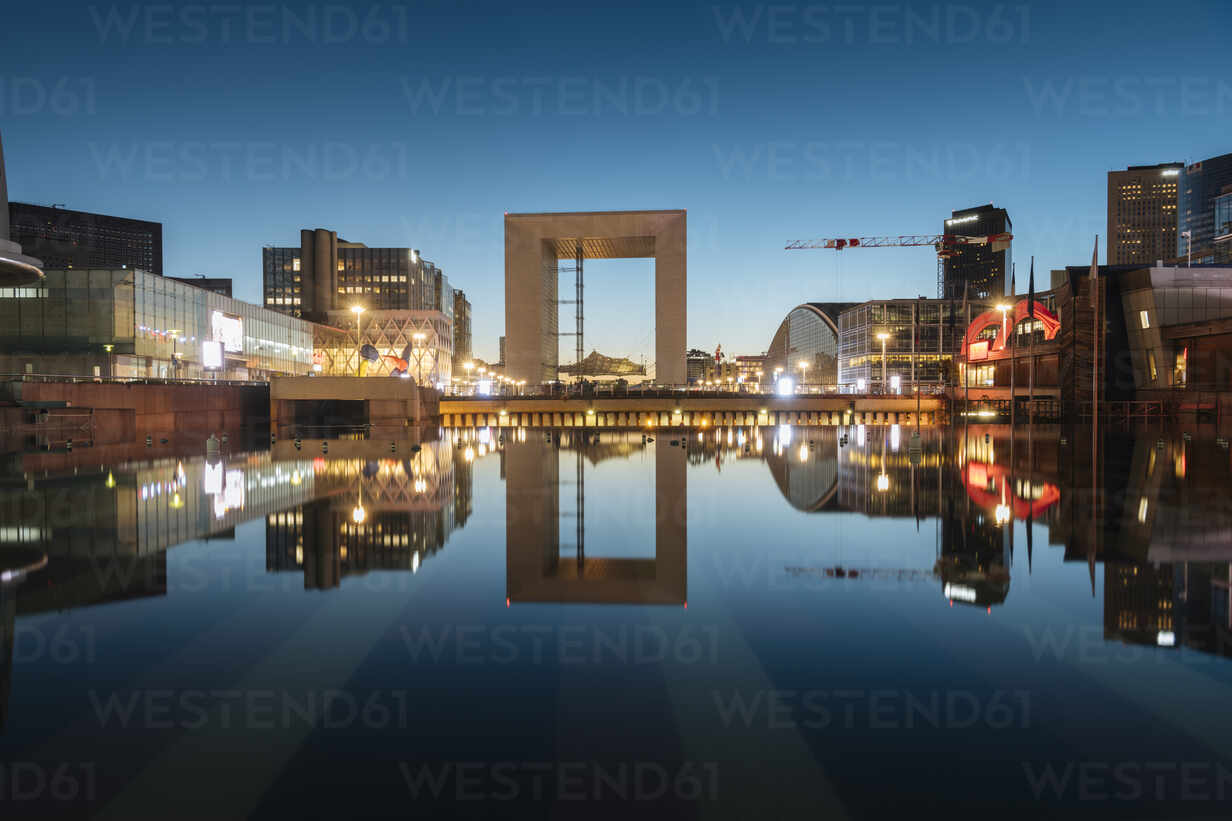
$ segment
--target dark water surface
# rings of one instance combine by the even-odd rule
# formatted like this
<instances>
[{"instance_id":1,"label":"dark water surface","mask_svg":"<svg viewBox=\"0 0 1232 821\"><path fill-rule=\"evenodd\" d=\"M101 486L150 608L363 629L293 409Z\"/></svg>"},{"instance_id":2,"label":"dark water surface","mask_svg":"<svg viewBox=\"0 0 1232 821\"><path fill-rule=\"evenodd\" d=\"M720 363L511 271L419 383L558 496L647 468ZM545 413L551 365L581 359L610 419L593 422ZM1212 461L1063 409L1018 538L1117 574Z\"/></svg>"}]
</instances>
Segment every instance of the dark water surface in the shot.
<instances>
[{"instance_id":1,"label":"dark water surface","mask_svg":"<svg viewBox=\"0 0 1232 821\"><path fill-rule=\"evenodd\" d=\"M1232 462L1223 442L1177 434L1105 435L1093 468L1091 432L973 427L952 432L890 428L798 428L671 432L452 430L416 452L370 441L227 455L218 461L133 454L99 466L88 454L9 457L0 486L0 550L14 570L0 588L4 646L0 674L0 818L487 817L495 815L850 818L915 816L1136 818L1227 817L1232 803L1232 608ZM17 547L48 554L47 566L21 575Z\"/></svg>"}]
</instances>

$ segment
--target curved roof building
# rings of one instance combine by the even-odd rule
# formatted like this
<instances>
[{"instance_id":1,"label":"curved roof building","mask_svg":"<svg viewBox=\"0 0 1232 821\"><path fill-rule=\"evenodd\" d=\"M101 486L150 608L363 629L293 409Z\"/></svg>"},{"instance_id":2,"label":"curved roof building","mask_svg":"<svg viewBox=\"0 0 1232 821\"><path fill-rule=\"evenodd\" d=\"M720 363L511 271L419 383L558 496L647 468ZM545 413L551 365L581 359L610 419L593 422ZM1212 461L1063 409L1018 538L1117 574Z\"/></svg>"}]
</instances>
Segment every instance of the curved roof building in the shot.
<instances>
[{"instance_id":1,"label":"curved roof building","mask_svg":"<svg viewBox=\"0 0 1232 821\"><path fill-rule=\"evenodd\" d=\"M775 333L767 350L765 370L772 374L777 368L801 382L801 362L807 363L802 382L810 384L835 385L838 381L838 357L839 347L838 320L840 313L858 303L833 303L809 302L798 305L789 312Z\"/></svg>"},{"instance_id":2,"label":"curved roof building","mask_svg":"<svg viewBox=\"0 0 1232 821\"><path fill-rule=\"evenodd\" d=\"M24 255L20 245L9 240L9 208L4 163L2 139L0 139L0 287L12 287L28 285L39 281L44 277L41 261Z\"/></svg>"}]
</instances>

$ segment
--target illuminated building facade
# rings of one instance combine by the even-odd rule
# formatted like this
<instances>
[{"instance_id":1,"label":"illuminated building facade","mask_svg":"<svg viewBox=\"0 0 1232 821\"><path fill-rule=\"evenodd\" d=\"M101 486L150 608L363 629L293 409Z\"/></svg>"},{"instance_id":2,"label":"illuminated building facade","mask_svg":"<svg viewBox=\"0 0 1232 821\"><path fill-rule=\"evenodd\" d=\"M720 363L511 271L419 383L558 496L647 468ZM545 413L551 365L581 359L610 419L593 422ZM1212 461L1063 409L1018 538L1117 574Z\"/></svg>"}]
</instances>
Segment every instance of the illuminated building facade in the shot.
<instances>
[{"instance_id":1,"label":"illuminated building facade","mask_svg":"<svg viewBox=\"0 0 1232 821\"><path fill-rule=\"evenodd\" d=\"M1109 264L1154 264L1157 260L1171 259L1176 253L1178 182L1184 163L1165 163L1157 165L1131 166L1125 170L1107 172L1107 254Z\"/></svg>"},{"instance_id":2,"label":"illuminated building facade","mask_svg":"<svg viewBox=\"0 0 1232 821\"><path fill-rule=\"evenodd\" d=\"M1178 193L1178 221L1176 255L1178 259L1189 255L1191 240L1194 263L1216 263L1214 252L1215 238L1219 234L1216 223L1216 201L1221 195L1232 191L1232 154L1226 154L1187 165L1180 174ZM1183 236L1186 231L1190 232L1190 237Z\"/></svg>"},{"instance_id":3,"label":"illuminated building facade","mask_svg":"<svg viewBox=\"0 0 1232 821\"><path fill-rule=\"evenodd\" d=\"M781 379L789 378L796 384L832 387L840 383L838 368L839 344L839 317L842 311L851 307L855 303L831 303L811 302L798 305L789 312L776 331L764 356L762 367L765 383L772 384Z\"/></svg>"},{"instance_id":4,"label":"illuminated building facade","mask_svg":"<svg viewBox=\"0 0 1232 821\"><path fill-rule=\"evenodd\" d=\"M33 287L0 289L0 363L8 372L132 378L263 379L275 374L305 375L312 369L313 327L310 323L161 276L132 269L47 270L45 281Z\"/></svg>"},{"instance_id":5,"label":"illuminated building facade","mask_svg":"<svg viewBox=\"0 0 1232 821\"><path fill-rule=\"evenodd\" d=\"M1001 250L996 250L992 244L960 244L953 249L953 254L943 259L942 293L940 297L961 300L965 295L972 300L998 300L1006 293L1012 274L1012 244L1008 244ZM943 233L960 236L983 237L1012 232L1012 223L1005 209L995 207L991 204L955 211L944 222Z\"/></svg>"},{"instance_id":6,"label":"illuminated building facade","mask_svg":"<svg viewBox=\"0 0 1232 821\"><path fill-rule=\"evenodd\" d=\"M992 306L984 302L968 301L965 311L962 300L940 300L919 298L869 301L847 309L839 315L840 344L837 382L846 391L879 393L910 390L910 386L918 383L942 386L953 382L956 372L953 364L967 326L967 316L975 317Z\"/></svg>"}]
</instances>

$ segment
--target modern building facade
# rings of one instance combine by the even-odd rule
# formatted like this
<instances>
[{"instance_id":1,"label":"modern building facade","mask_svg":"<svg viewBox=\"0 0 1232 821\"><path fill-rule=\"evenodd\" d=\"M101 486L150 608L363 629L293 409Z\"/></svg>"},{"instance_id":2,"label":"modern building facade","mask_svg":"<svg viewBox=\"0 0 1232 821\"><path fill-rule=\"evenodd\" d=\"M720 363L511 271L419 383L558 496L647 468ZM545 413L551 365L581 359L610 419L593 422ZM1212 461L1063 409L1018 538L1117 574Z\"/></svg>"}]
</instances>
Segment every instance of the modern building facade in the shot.
<instances>
[{"instance_id":1,"label":"modern building facade","mask_svg":"<svg viewBox=\"0 0 1232 821\"><path fill-rule=\"evenodd\" d=\"M1226 154L1187 165L1181 173L1178 189L1178 210L1177 257L1188 257L1192 241L1193 263L1214 263L1214 247L1216 234L1216 200L1223 194L1232 192L1232 154Z\"/></svg>"},{"instance_id":2,"label":"modern building facade","mask_svg":"<svg viewBox=\"0 0 1232 821\"><path fill-rule=\"evenodd\" d=\"M1107 175L1107 255L1109 264L1134 264L1151 265L1157 261L1174 258L1177 245L1177 223L1178 182L1185 164L1174 162L1154 165L1131 166L1121 171L1109 171Z\"/></svg>"},{"instance_id":3,"label":"modern building facade","mask_svg":"<svg viewBox=\"0 0 1232 821\"><path fill-rule=\"evenodd\" d=\"M363 244L340 240L335 232L324 229L304 229L299 247L264 247L262 257L264 304L268 309L310 319L319 318L329 311L350 310L355 304L370 310L435 310L453 316L454 298L448 280L437 266L421 257L417 248L370 248Z\"/></svg>"},{"instance_id":4,"label":"modern building facade","mask_svg":"<svg viewBox=\"0 0 1232 821\"><path fill-rule=\"evenodd\" d=\"M162 223L11 201L8 206L11 239L22 245L26 252L42 260L46 269L113 269L134 268L160 275L163 271L163 246Z\"/></svg>"},{"instance_id":5,"label":"modern building facade","mask_svg":"<svg viewBox=\"0 0 1232 821\"><path fill-rule=\"evenodd\" d=\"M453 340L452 369L454 374L459 375L463 373L465 363L471 360L472 353L471 305L463 290L453 290Z\"/></svg>"},{"instance_id":6,"label":"modern building facade","mask_svg":"<svg viewBox=\"0 0 1232 821\"><path fill-rule=\"evenodd\" d=\"M216 294L175 280L134 269L47 270L45 281L33 287L0 289L0 372L134 378L263 379L275 374L308 374L313 364L313 326L309 322Z\"/></svg>"},{"instance_id":7,"label":"modern building facade","mask_svg":"<svg viewBox=\"0 0 1232 821\"><path fill-rule=\"evenodd\" d=\"M844 310L839 317L839 343L838 382L844 390L877 393L908 391L913 383L928 384L940 387L954 382L957 374L954 363L970 319L993 307L989 302L972 301L948 300L918 298L869 301Z\"/></svg>"},{"instance_id":8,"label":"modern building facade","mask_svg":"<svg viewBox=\"0 0 1232 821\"><path fill-rule=\"evenodd\" d=\"M704 380L707 367L713 362L713 355L700 349L689 349L686 354L686 380L688 384L694 384Z\"/></svg>"},{"instance_id":9,"label":"modern building facade","mask_svg":"<svg viewBox=\"0 0 1232 821\"><path fill-rule=\"evenodd\" d=\"M965 294L971 300L996 300L1005 294L1012 274L1012 242L999 249L992 244L960 244L947 251L950 255L943 258L942 293L938 295L947 299L962 300ZM1012 224L1006 210L989 204L956 211L944 221L943 233L960 236L985 237L1012 232Z\"/></svg>"},{"instance_id":10,"label":"modern building facade","mask_svg":"<svg viewBox=\"0 0 1232 821\"><path fill-rule=\"evenodd\" d=\"M1223 265L1232 264L1232 189L1215 199L1214 249L1215 264Z\"/></svg>"},{"instance_id":11,"label":"modern building facade","mask_svg":"<svg viewBox=\"0 0 1232 821\"><path fill-rule=\"evenodd\" d=\"M812 302L799 305L790 311L778 328L767 349L762 366L765 383L773 385L785 375L798 383L825 386L838 385L839 328L838 319L842 311L852 307L856 303L830 303Z\"/></svg>"}]
</instances>

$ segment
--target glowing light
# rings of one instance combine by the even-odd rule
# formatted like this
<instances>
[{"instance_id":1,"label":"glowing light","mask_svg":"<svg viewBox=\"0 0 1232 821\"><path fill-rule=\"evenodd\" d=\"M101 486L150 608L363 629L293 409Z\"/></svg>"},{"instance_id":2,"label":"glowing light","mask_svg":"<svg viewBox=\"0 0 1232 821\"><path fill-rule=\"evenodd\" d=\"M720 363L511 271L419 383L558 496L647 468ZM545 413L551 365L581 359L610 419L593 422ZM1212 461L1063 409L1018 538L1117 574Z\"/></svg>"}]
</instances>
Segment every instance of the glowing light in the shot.
<instances>
[{"instance_id":1,"label":"glowing light","mask_svg":"<svg viewBox=\"0 0 1232 821\"><path fill-rule=\"evenodd\" d=\"M1156 639L1158 646L1165 646L1169 647L1174 646L1176 641L1174 632L1170 631L1158 631Z\"/></svg>"},{"instance_id":2,"label":"glowing light","mask_svg":"<svg viewBox=\"0 0 1232 821\"><path fill-rule=\"evenodd\" d=\"M363 505L356 505L352 511L352 520L357 524L362 524L366 518L366 512L362 506Z\"/></svg>"},{"instance_id":3,"label":"glowing light","mask_svg":"<svg viewBox=\"0 0 1232 821\"><path fill-rule=\"evenodd\" d=\"M778 439L779 443L783 446L790 444L792 435L792 429L790 424L782 424L779 426Z\"/></svg>"},{"instance_id":4,"label":"glowing light","mask_svg":"<svg viewBox=\"0 0 1232 821\"><path fill-rule=\"evenodd\" d=\"M996 506L994 515L996 524L1000 526L1007 524L1010 520L1011 516L1011 512L1010 507L1006 504L1003 503Z\"/></svg>"},{"instance_id":5,"label":"glowing light","mask_svg":"<svg viewBox=\"0 0 1232 821\"><path fill-rule=\"evenodd\" d=\"M776 384L776 393L781 396L789 396L793 394L795 385L792 379L788 377L781 377Z\"/></svg>"},{"instance_id":6,"label":"glowing light","mask_svg":"<svg viewBox=\"0 0 1232 821\"><path fill-rule=\"evenodd\" d=\"M876 481L876 487L879 492L886 492L889 488L889 476L883 472L878 475Z\"/></svg>"},{"instance_id":7,"label":"glowing light","mask_svg":"<svg viewBox=\"0 0 1232 821\"><path fill-rule=\"evenodd\" d=\"M1147 519L1149 503L1147 497L1142 497L1139 504L1137 518L1140 523L1145 523Z\"/></svg>"},{"instance_id":8,"label":"glowing light","mask_svg":"<svg viewBox=\"0 0 1232 821\"><path fill-rule=\"evenodd\" d=\"M968 586L948 583L944 585L943 592L944 597L951 600L956 600L972 603L976 601L977 593L975 589Z\"/></svg>"},{"instance_id":9,"label":"glowing light","mask_svg":"<svg viewBox=\"0 0 1232 821\"><path fill-rule=\"evenodd\" d=\"M806 462L808 457L808 449L806 444L802 443L800 446L798 453L798 457L800 462Z\"/></svg>"}]
</instances>

